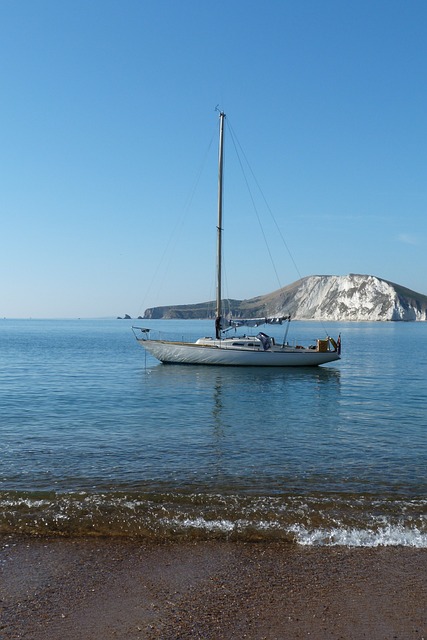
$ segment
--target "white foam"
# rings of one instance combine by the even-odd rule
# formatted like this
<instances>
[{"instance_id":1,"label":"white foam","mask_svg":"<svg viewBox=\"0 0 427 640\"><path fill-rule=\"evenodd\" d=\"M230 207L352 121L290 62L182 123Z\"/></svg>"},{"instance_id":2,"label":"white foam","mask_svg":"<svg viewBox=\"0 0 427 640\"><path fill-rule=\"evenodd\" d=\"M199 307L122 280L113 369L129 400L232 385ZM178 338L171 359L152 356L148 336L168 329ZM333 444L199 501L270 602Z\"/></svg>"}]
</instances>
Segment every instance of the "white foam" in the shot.
<instances>
[{"instance_id":1,"label":"white foam","mask_svg":"<svg viewBox=\"0 0 427 640\"><path fill-rule=\"evenodd\" d=\"M183 519L175 518L163 521L169 526L171 525L183 528L193 528L213 532L219 532L228 533L249 530L265 531L280 528L279 523L275 522L260 521L255 524L247 520L241 519L234 521L224 519L208 520L202 517L196 517L192 518L188 517Z\"/></svg>"},{"instance_id":2,"label":"white foam","mask_svg":"<svg viewBox=\"0 0 427 640\"><path fill-rule=\"evenodd\" d=\"M397 546L401 546L421 548L427 548L427 533L421 531L416 527L410 528L399 525L388 525L375 529L339 528L309 530L301 525L295 525L288 530L295 535L295 539L298 544L306 546L337 546L360 547Z\"/></svg>"},{"instance_id":3,"label":"white foam","mask_svg":"<svg viewBox=\"0 0 427 640\"><path fill-rule=\"evenodd\" d=\"M186 518L182 520L175 518L171 520L167 520L168 525L172 524L178 527L188 528L192 528L209 531L225 532L227 533L233 531L235 528L235 523L228 520L220 519L222 520L207 520L202 517L198 517L194 518Z\"/></svg>"}]
</instances>

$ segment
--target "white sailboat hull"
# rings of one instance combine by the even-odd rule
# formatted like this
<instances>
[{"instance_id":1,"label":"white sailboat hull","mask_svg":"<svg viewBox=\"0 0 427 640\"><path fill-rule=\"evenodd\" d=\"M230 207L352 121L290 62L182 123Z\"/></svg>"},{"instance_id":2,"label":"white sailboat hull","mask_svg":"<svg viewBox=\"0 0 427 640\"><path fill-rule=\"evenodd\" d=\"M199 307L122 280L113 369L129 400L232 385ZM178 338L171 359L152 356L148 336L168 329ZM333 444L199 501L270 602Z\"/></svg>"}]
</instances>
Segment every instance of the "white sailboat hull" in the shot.
<instances>
[{"instance_id":1,"label":"white sailboat hull","mask_svg":"<svg viewBox=\"0 0 427 640\"><path fill-rule=\"evenodd\" d=\"M339 360L341 355L335 351L322 352L315 349L303 348L283 347L275 346L268 350L232 347L225 340L220 346L217 341L212 341L216 344L203 344L144 339L138 341L150 354L163 363L190 364L230 366L269 366L279 367L316 366Z\"/></svg>"}]
</instances>

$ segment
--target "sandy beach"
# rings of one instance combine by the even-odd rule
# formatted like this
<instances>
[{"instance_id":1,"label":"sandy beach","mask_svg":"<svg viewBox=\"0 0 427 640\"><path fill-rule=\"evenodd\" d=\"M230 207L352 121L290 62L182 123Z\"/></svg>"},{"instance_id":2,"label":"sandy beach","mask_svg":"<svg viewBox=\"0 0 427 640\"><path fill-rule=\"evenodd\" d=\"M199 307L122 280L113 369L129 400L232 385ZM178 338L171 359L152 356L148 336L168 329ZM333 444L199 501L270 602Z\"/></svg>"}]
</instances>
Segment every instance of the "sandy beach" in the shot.
<instances>
[{"instance_id":1,"label":"sandy beach","mask_svg":"<svg viewBox=\"0 0 427 640\"><path fill-rule=\"evenodd\" d=\"M425 550L398 547L390 548L364 549L299 547L282 543L247 543L203 542L156 545L134 541L111 539L36 539L3 537L1 541L0 570L1 639L61 640L160 639L166 640L198 638L217 640L224 638L275 639L357 639L361 638L420 640L427 637L427 554Z\"/></svg>"}]
</instances>

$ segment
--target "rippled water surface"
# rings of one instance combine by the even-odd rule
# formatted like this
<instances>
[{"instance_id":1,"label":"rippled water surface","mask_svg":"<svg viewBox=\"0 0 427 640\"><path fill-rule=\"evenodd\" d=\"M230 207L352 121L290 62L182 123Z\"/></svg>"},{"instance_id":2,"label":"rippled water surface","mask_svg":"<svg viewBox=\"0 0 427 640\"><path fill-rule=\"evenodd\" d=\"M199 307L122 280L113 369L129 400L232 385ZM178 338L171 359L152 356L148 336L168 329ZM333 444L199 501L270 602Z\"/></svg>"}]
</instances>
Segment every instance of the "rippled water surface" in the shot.
<instances>
[{"instance_id":1,"label":"rippled water surface","mask_svg":"<svg viewBox=\"0 0 427 640\"><path fill-rule=\"evenodd\" d=\"M1 359L0 364L0 533L21 532L74 534L137 535L155 538L180 537L225 537L251 539L284 538L304 544L400 544L427 546L426 460L427 456L427 323L351 323L339 324L293 323L289 338L304 341L342 332L343 360L323 367L292 369L202 367L158 364L135 342L129 321L72 321L4 320L0 322ZM149 324L179 338L211 335L210 323L194 321L156 321ZM270 332L280 339L282 327Z\"/></svg>"}]
</instances>

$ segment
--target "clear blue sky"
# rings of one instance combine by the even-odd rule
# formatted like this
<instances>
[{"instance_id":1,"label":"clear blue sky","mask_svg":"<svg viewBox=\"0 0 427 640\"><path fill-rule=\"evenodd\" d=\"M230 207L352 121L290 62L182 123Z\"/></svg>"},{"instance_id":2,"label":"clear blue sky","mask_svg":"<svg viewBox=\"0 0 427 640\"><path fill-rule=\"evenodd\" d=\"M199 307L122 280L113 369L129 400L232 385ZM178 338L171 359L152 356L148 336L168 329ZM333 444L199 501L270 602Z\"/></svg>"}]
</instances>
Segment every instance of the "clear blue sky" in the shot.
<instances>
[{"instance_id":1,"label":"clear blue sky","mask_svg":"<svg viewBox=\"0 0 427 640\"><path fill-rule=\"evenodd\" d=\"M289 247L297 269L268 219L265 230L282 286L297 280L299 275L365 273L380 276L427 295L427 3L423 1L367 0L348 1L158 0L0 0L0 211L1 317L90 317L138 314L153 305L200 302L214 297L216 203L217 103L225 111ZM228 135L225 212L226 296L243 299L272 291L279 286L241 177L235 177Z\"/></svg>"}]
</instances>

